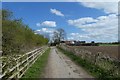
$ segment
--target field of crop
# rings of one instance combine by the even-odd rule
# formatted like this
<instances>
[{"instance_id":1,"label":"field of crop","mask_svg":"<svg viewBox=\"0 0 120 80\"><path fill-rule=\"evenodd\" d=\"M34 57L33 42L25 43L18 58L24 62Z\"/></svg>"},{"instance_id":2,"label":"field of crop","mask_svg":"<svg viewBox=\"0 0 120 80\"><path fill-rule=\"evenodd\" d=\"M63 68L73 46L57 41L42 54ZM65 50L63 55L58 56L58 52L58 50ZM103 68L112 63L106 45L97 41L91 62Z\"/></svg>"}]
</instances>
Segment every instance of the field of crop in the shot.
<instances>
[{"instance_id":1,"label":"field of crop","mask_svg":"<svg viewBox=\"0 0 120 80\"><path fill-rule=\"evenodd\" d=\"M113 58L120 58L118 51L119 53L118 49L119 51L118 46L68 46L69 48L74 49L81 49L90 51L92 54L95 54L99 52L99 53L109 56Z\"/></svg>"}]
</instances>

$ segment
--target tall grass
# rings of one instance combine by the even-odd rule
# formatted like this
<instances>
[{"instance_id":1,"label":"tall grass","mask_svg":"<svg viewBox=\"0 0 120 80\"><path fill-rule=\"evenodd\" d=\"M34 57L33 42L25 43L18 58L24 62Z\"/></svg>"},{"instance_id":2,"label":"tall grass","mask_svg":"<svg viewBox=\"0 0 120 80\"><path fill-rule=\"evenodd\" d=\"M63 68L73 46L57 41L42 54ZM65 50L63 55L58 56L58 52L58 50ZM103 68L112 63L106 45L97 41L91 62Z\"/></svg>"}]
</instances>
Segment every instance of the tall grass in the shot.
<instances>
[{"instance_id":1,"label":"tall grass","mask_svg":"<svg viewBox=\"0 0 120 80\"><path fill-rule=\"evenodd\" d=\"M100 80L113 80L113 78L118 78L115 76L110 75L111 73L111 71L103 69L104 68L101 68L98 66L85 59L83 59L78 56L77 56L73 53L69 51L67 51L58 46L57 48L63 53L69 57L76 63L81 66L92 75L96 78L98 78Z\"/></svg>"}]
</instances>

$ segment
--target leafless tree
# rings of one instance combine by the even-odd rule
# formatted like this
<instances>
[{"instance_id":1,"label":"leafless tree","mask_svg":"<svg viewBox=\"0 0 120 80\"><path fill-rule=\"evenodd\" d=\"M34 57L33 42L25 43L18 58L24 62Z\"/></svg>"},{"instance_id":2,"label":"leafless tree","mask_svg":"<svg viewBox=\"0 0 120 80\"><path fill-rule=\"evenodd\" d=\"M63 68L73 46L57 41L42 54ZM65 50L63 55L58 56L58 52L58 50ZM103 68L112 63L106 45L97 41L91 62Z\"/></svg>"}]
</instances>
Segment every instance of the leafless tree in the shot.
<instances>
[{"instance_id":1,"label":"leafless tree","mask_svg":"<svg viewBox=\"0 0 120 80\"><path fill-rule=\"evenodd\" d=\"M54 43L58 44L63 40L65 39L66 35L65 31L64 30L60 28L61 29L57 29L56 32L55 30L53 34L55 35L53 37Z\"/></svg>"}]
</instances>

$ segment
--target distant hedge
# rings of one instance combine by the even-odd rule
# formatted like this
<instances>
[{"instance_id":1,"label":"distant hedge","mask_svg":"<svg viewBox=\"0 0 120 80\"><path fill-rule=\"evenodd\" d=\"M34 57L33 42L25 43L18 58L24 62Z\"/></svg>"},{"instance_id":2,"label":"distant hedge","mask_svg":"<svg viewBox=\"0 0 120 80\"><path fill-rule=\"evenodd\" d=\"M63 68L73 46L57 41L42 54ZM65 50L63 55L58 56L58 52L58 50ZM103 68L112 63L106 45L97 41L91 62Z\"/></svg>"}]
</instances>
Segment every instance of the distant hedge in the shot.
<instances>
[{"instance_id":1,"label":"distant hedge","mask_svg":"<svg viewBox=\"0 0 120 80\"><path fill-rule=\"evenodd\" d=\"M48 39L43 37L42 35L34 34L34 31L29 28L29 26L25 25L22 21L21 19L13 19L13 13L11 11L7 10L2 10L2 31L3 35L2 40L2 45L3 55L16 54L18 54L26 52L29 50L34 48L37 47L44 45L48 43Z\"/></svg>"}]
</instances>

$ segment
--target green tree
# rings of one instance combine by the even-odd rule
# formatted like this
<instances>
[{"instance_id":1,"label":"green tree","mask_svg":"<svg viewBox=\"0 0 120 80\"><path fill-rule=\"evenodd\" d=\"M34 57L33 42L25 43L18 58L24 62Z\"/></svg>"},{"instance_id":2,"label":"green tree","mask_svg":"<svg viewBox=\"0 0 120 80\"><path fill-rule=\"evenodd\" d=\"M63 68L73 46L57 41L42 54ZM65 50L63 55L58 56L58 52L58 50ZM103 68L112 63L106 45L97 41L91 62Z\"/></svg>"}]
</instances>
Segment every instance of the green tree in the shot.
<instances>
[{"instance_id":1,"label":"green tree","mask_svg":"<svg viewBox=\"0 0 120 80\"><path fill-rule=\"evenodd\" d=\"M48 43L48 39L43 37L42 35L34 34L34 31L29 28L29 26L25 25L22 21L22 19L12 19L12 12L5 10L1 10L3 11L2 26L2 30L3 34L2 43L3 55L8 55L17 54L21 54L31 50L35 48L39 47L43 45L46 45Z\"/></svg>"}]
</instances>

